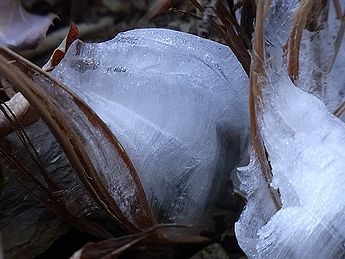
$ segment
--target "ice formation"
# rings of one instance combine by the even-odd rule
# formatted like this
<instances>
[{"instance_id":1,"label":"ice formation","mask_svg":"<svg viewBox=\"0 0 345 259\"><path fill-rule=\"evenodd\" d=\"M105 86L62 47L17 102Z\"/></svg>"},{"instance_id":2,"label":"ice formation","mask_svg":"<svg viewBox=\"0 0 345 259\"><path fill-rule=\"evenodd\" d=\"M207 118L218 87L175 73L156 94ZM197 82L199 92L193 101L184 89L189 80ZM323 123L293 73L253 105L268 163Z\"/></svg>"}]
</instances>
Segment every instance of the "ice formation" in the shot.
<instances>
[{"instance_id":1,"label":"ice formation","mask_svg":"<svg viewBox=\"0 0 345 259\"><path fill-rule=\"evenodd\" d=\"M336 12L334 4L330 3L328 9L327 19L321 27L313 31L306 29L303 30L299 55L299 60L300 64L299 69L299 79L294 83L300 88L315 95L326 104L329 110L333 112L336 108L344 99L345 80L342 75L344 72L344 66L345 44L340 44L339 51L336 51L337 39L338 33L342 25L341 19L337 18ZM291 30L295 12L300 5L300 0L282 1L284 0L273 0L268 16L265 22L265 37L267 40L268 48L267 52L275 70L281 70L285 69L287 65L284 61L285 54L285 47L288 42ZM341 1L342 6L345 6L345 1ZM343 41L340 37L339 42Z\"/></svg>"},{"instance_id":2,"label":"ice formation","mask_svg":"<svg viewBox=\"0 0 345 259\"><path fill-rule=\"evenodd\" d=\"M282 202L282 209L273 215L274 209L267 190L266 183L261 176L255 161L244 172L241 179L249 196L248 205L236 227L237 236L240 244L249 257L260 256L264 258L341 258L345 256L344 241L345 230L343 225L345 204L342 194L345 190L345 152L344 148L345 140L345 126L340 120L328 112L326 106L315 97L295 87L287 77L272 82L270 89L275 92L267 97L261 120L263 137L273 172L273 186L279 190ZM254 174L256 178L254 184Z\"/></svg>"},{"instance_id":3,"label":"ice formation","mask_svg":"<svg viewBox=\"0 0 345 259\"><path fill-rule=\"evenodd\" d=\"M103 43L89 44L78 41L71 46L62 62L51 72L85 101L111 129L128 154L138 173L148 199L156 215L163 223L168 221L198 224L207 213L219 189L239 160L241 140L248 124L247 99L247 77L242 68L228 47L217 43L188 34L164 29L141 29L121 33L112 40ZM118 177L122 171L112 172L112 177Z\"/></svg>"},{"instance_id":4,"label":"ice formation","mask_svg":"<svg viewBox=\"0 0 345 259\"><path fill-rule=\"evenodd\" d=\"M261 134L272 169L273 178L272 186L279 191L283 208L277 211L270 196L267 183L262 176L260 166L253 150L251 154L251 161L249 165L240 169L239 174L242 189L248 197L248 203L235 227L236 236L241 247L249 258L345 258L345 234L344 219L345 202L342 195L345 190L345 124L331 113L333 106L341 101L342 97L339 93L344 90L344 76L339 76L344 70L344 46L340 47L338 55L333 66L327 68L331 61L334 50L334 36L339 29L341 22L335 18L333 5L331 3L327 24L321 31L303 31L302 44L300 55L300 79L293 84L287 74L283 48L289 35L292 14L298 7L298 1L279 1L273 1L266 24L265 37L269 42L266 47L268 59L266 66L268 80L262 95L261 111L257 114ZM322 64L317 62L328 53L330 58L322 58ZM315 90L316 83L320 83L321 88ZM318 45L319 51L313 50Z\"/></svg>"}]
</instances>

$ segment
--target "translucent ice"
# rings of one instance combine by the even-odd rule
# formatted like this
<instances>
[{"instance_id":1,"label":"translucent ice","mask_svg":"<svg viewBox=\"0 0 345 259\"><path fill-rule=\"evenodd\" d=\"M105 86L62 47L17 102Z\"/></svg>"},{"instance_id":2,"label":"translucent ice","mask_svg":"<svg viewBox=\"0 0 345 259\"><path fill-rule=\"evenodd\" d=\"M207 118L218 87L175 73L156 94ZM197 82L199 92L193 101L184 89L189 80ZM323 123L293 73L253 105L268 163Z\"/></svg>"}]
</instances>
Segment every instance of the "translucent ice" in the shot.
<instances>
[{"instance_id":1,"label":"translucent ice","mask_svg":"<svg viewBox=\"0 0 345 259\"><path fill-rule=\"evenodd\" d=\"M316 31L303 30L302 43L300 51L300 78L293 83L287 74L287 53L279 39L266 47L267 61L265 65L266 72L259 107L256 114L259 129L271 167L273 178L271 186L279 192L282 207L277 211L270 194L268 185L262 174L255 152L251 152L251 161L249 165L240 169L239 176L242 189L248 197L248 203L235 227L236 236L241 247L249 258L345 258L345 236L344 217L345 201L342 196L345 190L345 124L330 112L332 105L339 102L339 92L344 86L344 78L341 74L345 66L343 55L344 47L341 45L336 61L331 69L325 69L331 59L326 58L326 53L336 53L334 42L330 40L339 30L340 22L336 20L334 6L330 5L329 20L324 28ZM277 20L288 19L283 23L279 22L285 31L285 24L291 24L291 15L284 16L284 1L274 1L270 11L277 15ZM266 22L265 33L268 39L273 39L277 29L274 24L269 22L272 18L272 13ZM319 83L322 88L315 87Z\"/></svg>"},{"instance_id":2,"label":"translucent ice","mask_svg":"<svg viewBox=\"0 0 345 259\"><path fill-rule=\"evenodd\" d=\"M343 245L345 238L344 217L345 201L342 195L345 190L345 125L337 118L328 112L326 106L315 97L295 87L287 77L282 76L278 80L273 80L268 88L273 94L266 93L266 99L261 117L262 134L272 168L274 188L278 189L282 200L282 209L275 214L268 194L266 184L258 172L258 167L252 166L247 169L252 177L243 182L245 191L250 195L247 207L236 226L237 235L240 244L249 257L278 258L344 258L345 250ZM259 182L255 186L252 182Z\"/></svg>"},{"instance_id":3,"label":"translucent ice","mask_svg":"<svg viewBox=\"0 0 345 259\"><path fill-rule=\"evenodd\" d=\"M185 33L161 29L142 29L121 33L112 40L98 44L74 43L59 66L54 69L53 74L90 105L93 109L111 129L130 157L139 175L149 201L156 215L163 221L171 221L185 223L198 223L208 212L208 206L212 203L223 183L239 160L240 140L248 123L247 104L247 77L235 57L226 46ZM113 172L112 177L119 177L120 172Z\"/></svg>"},{"instance_id":4,"label":"translucent ice","mask_svg":"<svg viewBox=\"0 0 345 259\"><path fill-rule=\"evenodd\" d=\"M343 63L345 52L345 47L343 43L343 37L339 32L341 29L342 20L336 17L336 9L334 5L334 1L330 1L329 6L324 10L328 10L327 17L324 21L320 18L318 20L319 24L319 28L310 28L310 26L302 31L301 46L299 52L299 78L294 83L299 87L313 94L322 100L332 113L344 99L345 81L342 75L344 71ZM267 41L268 54L275 70L286 70L288 59L287 50L296 11L300 5L300 0L287 1L281 0L273 0L265 24L265 37ZM341 5L345 6L345 1L341 0Z\"/></svg>"}]
</instances>

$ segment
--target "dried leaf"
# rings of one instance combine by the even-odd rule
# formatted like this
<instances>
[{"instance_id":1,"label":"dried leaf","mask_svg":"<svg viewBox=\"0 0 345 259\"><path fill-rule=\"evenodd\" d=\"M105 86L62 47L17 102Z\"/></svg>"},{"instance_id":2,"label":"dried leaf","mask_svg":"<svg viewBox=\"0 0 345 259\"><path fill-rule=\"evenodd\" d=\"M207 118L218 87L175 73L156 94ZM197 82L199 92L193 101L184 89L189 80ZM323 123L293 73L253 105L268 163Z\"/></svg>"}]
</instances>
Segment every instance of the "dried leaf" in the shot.
<instances>
[{"instance_id":1,"label":"dried leaf","mask_svg":"<svg viewBox=\"0 0 345 259\"><path fill-rule=\"evenodd\" d=\"M48 62L43 66L44 71L49 71L53 69L54 67L58 65L63 58L66 52L71 45L75 40L79 38L79 33L77 25L73 23L72 23L67 34L64 39L60 44L54 51Z\"/></svg>"}]
</instances>

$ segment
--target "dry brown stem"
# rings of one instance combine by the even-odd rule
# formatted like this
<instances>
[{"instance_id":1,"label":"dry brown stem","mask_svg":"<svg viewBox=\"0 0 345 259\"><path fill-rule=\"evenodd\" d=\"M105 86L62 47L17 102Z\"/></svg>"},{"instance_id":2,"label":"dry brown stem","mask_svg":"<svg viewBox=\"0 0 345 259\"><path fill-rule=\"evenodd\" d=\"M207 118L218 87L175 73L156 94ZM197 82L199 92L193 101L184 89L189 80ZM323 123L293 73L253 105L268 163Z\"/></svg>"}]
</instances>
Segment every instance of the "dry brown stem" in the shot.
<instances>
[{"instance_id":1,"label":"dry brown stem","mask_svg":"<svg viewBox=\"0 0 345 259\"><path fill-rule=\"evenodd\" d=\"M299 53L302 35L303 30L306 25L308 16L312 9L315 0L302 0L296 12L295 12L293 25L289 39L289 50L288 57L289 55L288 66L288 72L289 76L293 82L297 82L299 75Z\"/></svg>"},{"instance_id":2,"label":"dry brown stem","mask_svg":"<svg viewBox=\"0 0 345 259\"><path fill-rule=\"evenodd\" d=\"M258 157L263 176L267 182L272 198L276 206L277 210L281 208L281 203L279 195L277 191L271 187L272 177L271 169L266 152L263 141L262 141L258 127L258 114L260 113L261 95L267 81L265 70L264 28L264 22L266 10L267 10L271 1L262 0L258 0L257 6L255 32L253 44L253 52L250 73L250 88L249 103L250 115L251 137L251 143Z\"/></svg>"},{"instance_id":3,"label":"dry brown stem","mask_svg":"<svg viewBox=\"0 0 345 259\"><path fill-rule=\"evenodd\" d=\"M301 43L302 35L304 28L308 28L310 31L314 31L321 30L326 22L328 13L329 0L302 0L299 6L294 15L293 24L291 32L289 39L288 64L288 72L290 79L294 82L298 81L299 75L299 54Z\"/></svg>"},{"instance_id":4,"label":"dry brown stem","mask_svg":"<svg viewBox=\"0 0 345 259\"><path fill-rule=\"evenodd\" d=\"M216 23L214 19L210 17L209 21L212 26L220 35L225 41L237 58L241 64L246 73L249 75L250 65L250 56L243 42L244 42L235 30L236 26L232 24L230 26L226 26L229 24L224 24L224 28ZM191 0L195 7L202 13L204 12L205 8L199 4L197 0ZM216 8L215 11L216 13L222 21L231 20L223 18L221 13ZM229 15L233 15L230 12Z\"/></svg>"}]
</instances>

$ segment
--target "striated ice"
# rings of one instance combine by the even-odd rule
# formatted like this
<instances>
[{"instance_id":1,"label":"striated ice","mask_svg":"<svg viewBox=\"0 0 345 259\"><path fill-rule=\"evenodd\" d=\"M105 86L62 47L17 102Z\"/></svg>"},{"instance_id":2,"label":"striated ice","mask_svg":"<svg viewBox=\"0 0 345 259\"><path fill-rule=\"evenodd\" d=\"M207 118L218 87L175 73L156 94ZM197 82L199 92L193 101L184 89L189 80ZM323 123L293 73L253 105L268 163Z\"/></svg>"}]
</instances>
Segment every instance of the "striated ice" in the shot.
<instances>
[{"instance_id":1,"label":"striated ice","mask_svg":"<svg viewBox=\"0 0 345 259\"><path fill-rule=\"evenodd\" d=\"M281 48L287 43L289 34L291 29L294 11L301 1L297 0L292 0L288 1L280 0L273 0L269 10L269 13L265 23L265 37L269 44L273 45L273 46Z\"/></svg>"},{"instance_id":2,"label":"striated ice","mask_svg":"<svg viewBox=\"0 0 345 259\"><path fill-rule=\"evenodd\" d=\"M141 29L121 33L111 41L95 44L75 42L68 51L64 59L52 72L57 78L67 85L91 107L111 129L128 154L138 173L149 201L156 215L164 222L168 221L198 224L208 212L223 184L228 183L227 178L240 159L240 146L248 125L248 111L247 77L236 58L226 46L188 34L164 29ZM110 178L118 177L121 172L120 167L118 172L111 172Z\"/></svg>"},{"instance_id":3,"label":"striated ice","mask_svg":"<svg viewBox=\"0 0 345 259\"><path fill-rule=\"evenodd\" d=\"M299 53L300 70L299 71L299 79L294 83L299 87L313 94L322 100L332 112L337 108L344 99L345 83L345 79L342 75L344 71L343 63L345 52L344 40L339 38L340 46L338 53L335 39L336 39L341 26L342 21L336 17L334 2L331 1L328 8L327 20L322 24L320 28L313 30L304 29L302 33L301 45ZM265 24L265 39L267 40L268 54L271 63L275 70L285 70L287 66L287 57L286 50L294 19L294 13L299 6L300 1L296 0L291 1L277 0L273 0ZM341 5L345 6L345 1L341 0Z\"/></svg>"},{"instance_id":4,"label":"striated ice","mask_svg":"<svg viewBox=\"0 0 345 259\"><path fill-rule=\"evenodd\" d=\"M330 3L327 24L315 31L304 30L300 52L300 69L299 80L293 83L288 76L287 69L286 51L282 39L287 39L291 28L286 29L286 24L291 24L293 9L288 9L289 15L285 16L287 1L276 0L269 11L268 19L265 24L265 37L276 41L266 45L267 60L266 67L267 82L261 95L261 105L257 115L259 129L271 167L273 176L271 186L279 192L282 208L277 211L271 198L267 183L263 177L255 152L250 152L251 162L248 166L240 168L239 175L242 191L248 196L248 202L235 227L236 235L240 246L249 258L345 258L345 252L345 213L345 201L342 196L345 190L345 124L331 113L342 100L341 94L344 90L344 43L340 47L336 59L332 62L332 55L336 54L335 42L341 23L335 16L334 2ZM283 26L277 37L277 24ZM271 23L272 19L280 20L280 23ZM341 0L341 5L344 6L345 2Z\"/></svg>"},{"instance_id":5,"label":"striated ice","mask_svg":"<svg viewBox=\"0 0 345 259\"><path fill-rule=\"evenodd\" d=\"M279 190L282 202L282 207L276 214L272 208L272 204L266 191L267 185L258 172L258 167L246 168L260 184L256 185L250 185L251 191L246 184L242 187L250 194L247 207L236 226L236 233L240 245L250 258L343 258L345 254L345 248L343 244L345 240L344 214L345 204L342 194L345 190L345 125L337 118L329 113L325 105L315 97L295 87L286 76L282 76L272 80L265 94L263 111L260 117L263 138L272 168L273 178L273 187ZM258 221L262 216L266 221ZM261 195L266 198L263 203ZM257 207L254 212L251 207Z\"/></svg>"}]
</instances>

